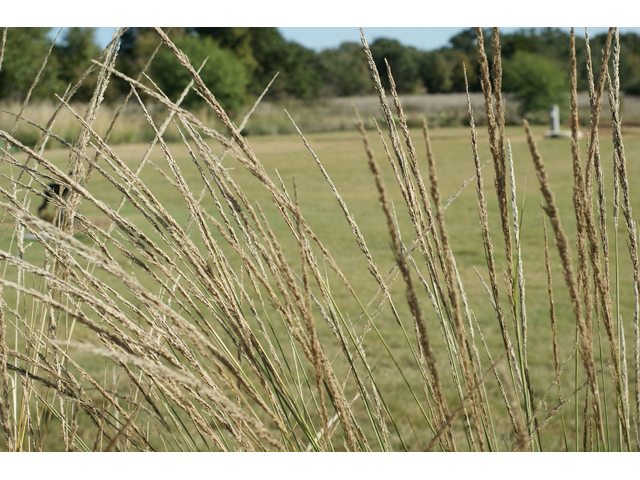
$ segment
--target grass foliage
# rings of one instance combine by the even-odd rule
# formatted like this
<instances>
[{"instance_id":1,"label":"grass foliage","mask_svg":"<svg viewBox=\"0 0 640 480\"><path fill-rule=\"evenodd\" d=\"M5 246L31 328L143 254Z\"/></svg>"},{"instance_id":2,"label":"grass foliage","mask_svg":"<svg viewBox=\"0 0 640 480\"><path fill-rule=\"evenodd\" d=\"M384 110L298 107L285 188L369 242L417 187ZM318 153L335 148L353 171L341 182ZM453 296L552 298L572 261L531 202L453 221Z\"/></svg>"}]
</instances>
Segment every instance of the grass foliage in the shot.
<instances>
[{"instance_id":1,"label":"grass foliage","mask_svg":"<svg viewBox=\"0 0 640 480\"><path fill-rule=\"evenodd\" d=\"M6 451L129 451L442 451L639 450L640 409L639 265L636 227L629 194L632 165L627 166L620 116L618 30L610 29L599 79L591 77L586 143L574 122L568 156L573 170L564 180L555 153L528 124L506 130L499 31L492 30L493 64L489 66L481 29L477 30L483 93L480 105L468 101L468 128L430 133L427 120L408 122L390 70L378 72L363 34L362 39L380 104L375 116L352 110L359 137L335 134L308 139L291 114L286 126L257 122L255 133L296 133L296 147L242 135L251 124L252 109L236 126L215 98L215 85L204 84L195 65L157 28L158 42L167 46L192 81L177 100L147 86L113 69L118 45L113 41L86 70L100 74L94 96L86 106L71 102L83 79L51 103L45 116L30 117L29 98L14 107L13 123L1 128L0 205L3 210L0 289L0 415ZM120 108L106 108L101 100L114 75L130 82L131 92ZM52 181L65 187L68 195L49 195L56 222L50 223L33 214ZM579 119L576 76L577 65L572 31L571 115ZM207 102L208 111L190 111L180 106L191 88ZM536 199L524 202L523 172L535 172ZM611 114L611 140L598 136L603 104ZM295 155L313 160L313 174L295 176ZM440 140L462 135L464 148ZM146 139L126 135L143 128L152 133ZM122 144L127 142L149 141L145 150ZM317 143L333 157L325 161L314 148ZM471 177L458 183L461 163ZM380 75L389 77L390 93L383 89ZM356 147L363 162L349 162Z\"/></svg>"}]
</instances>

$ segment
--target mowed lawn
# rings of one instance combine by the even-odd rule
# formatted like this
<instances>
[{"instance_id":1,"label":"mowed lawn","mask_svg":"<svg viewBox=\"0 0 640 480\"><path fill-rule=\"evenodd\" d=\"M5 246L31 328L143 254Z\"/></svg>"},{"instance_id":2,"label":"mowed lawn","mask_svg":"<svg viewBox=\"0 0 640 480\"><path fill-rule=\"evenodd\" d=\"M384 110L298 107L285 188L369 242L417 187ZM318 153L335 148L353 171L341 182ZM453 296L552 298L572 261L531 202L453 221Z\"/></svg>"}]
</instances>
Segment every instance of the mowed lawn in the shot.
<instances>
[{"instance_id":1,"label":"mowed lawn","mask_svg":"<svg viewBox=\"0 0 640 480\"><path fill-rule=\"evenodd\" d=\"M372 315L379 300L377 286L344 215L313 158L298 135L251 137L247 138L271 179L279 186L278 172L290 196L294 199L294 178L302 215L331 254L358 296L356 300L315 249L337 305L360 336L365 323L360 308L376 298L367 311ZM536 406L543 401L538 417L541 421L558 402L554 378L552 343L544 252L542 198L523 127L508 127L506 133L513 155L521 233L521 253L526 284L527 350ZM501 333L489 297L477 273L489 284L478 214L475 177L449 206L444 215L451 245L464 287L469 310L477 320L482 332L475 331L475 342L480 354L495 428L502 450L510 446L511 426L495 382L479 333L491 350L494 362L503 352ZM380 272L384 275L394 267L391 240L360 134L353 132L310 134L306 138L356 220ZM397 413L396 421L411 450L424 448L432 436L409 389L398 372L396 362L417 393L423 394L418 373L403 334L386 306L373 321L393 356L393 360L374 331L368 332L364 343L368 359L389 409ZM475 173L469 130L463 127L430 130L442 200L449 198ZM575 224L571 147L569 139L543 139L544 127L533 129L560 209L564 229L569 238L576 267ZM557 320L560 363L570 358L561 378L563 393L569 395L575 389L574 366L575 324L551 227L547 222ZM260 204L291 265L300 265L298 242L271 202L271 195L241 164L228 155L222 160L254 206ZM179 192L162 173L171 176L161 150L157 145L139 177L181 226L187 225L189 213ZM634 313L632 275L622 214L618 225L619 286L619 314L625 329L629 370L633 373ZM485 128L478 127L479 154L483 167L484 190L488 205L490 228L499 276L506 267L503 239L493 183L494 171ZM438 317L414 271L414 280L448 400L453 409L458 403L452 381ZM403 243L407 246L417 237L377 132L367 132L393 202ZM634 214L640 215L640 192L633 191L640 176L640 131L630 130L623 132ZM600 150L605 173L610 246L614 252L612 205L612 150L609 128L600 129ZM168 145L196 197L204 184L184 144ZM314 311L322 341L341 379L348 367L321 315ZM103 176L94 172L87 188L99 199L116 208L122 196ZM392 287L395 302L411 342L416 343L413 322L404 297L402 277L396 277ZM557 414L540 436L544 450L561 450L564 443L560 418ZM147 149L147 144L114 146L118 155L134 170ZM150 237L156 238L153 227L135 207L125 201L122 212ZM425 182L430 188L424 139L421 130L411 132ZM575 448L575 425L571 415L576 405L584 409L584 394L564 407L570 449ZM16 244L11 235L13 227L8 216L2 226L1 249L16 252ZM93 222L107 228L110 222L98 209L82 204L79 211ZM43 247L34 242L25 252L25 259L37 265L44 264ZM66 168L69 152L52 149L43 155L62 169ZM613 387L606 381L608 417L615 419ZM215 236L227 254L232 267L237 268L240 260L225 246L222 235ZM596 351L601 337L605 366L610 357L604 329L600 328ZM105 361L85 358L94 364L87 369L100 377ZM424 259L417 252L413 255L420 273L428 280ZM202 203L212 215L217 216L214 202L207 194ZM96 342L91 335L79 328L73 337ZM508 309L504 283L500 277L502 308ZM4 301L15 306L15 294L7 291ZM0 170L7 176L17 175L6 163ZM616 260L612 254L611 263L613 289ZM580 146L584 165L586 152L584 136ZM32 197L31 211L35 213L39 200ZM213 152L221 154L222 148L210 142ZM513 323L508 314L507 322L514 340ZM584 371L580 365L579 386L584 382ZM197 231L192 227L194 243L199 244ZM634 388L631 374L630 391Z\"/></svg>"}]
</instances>

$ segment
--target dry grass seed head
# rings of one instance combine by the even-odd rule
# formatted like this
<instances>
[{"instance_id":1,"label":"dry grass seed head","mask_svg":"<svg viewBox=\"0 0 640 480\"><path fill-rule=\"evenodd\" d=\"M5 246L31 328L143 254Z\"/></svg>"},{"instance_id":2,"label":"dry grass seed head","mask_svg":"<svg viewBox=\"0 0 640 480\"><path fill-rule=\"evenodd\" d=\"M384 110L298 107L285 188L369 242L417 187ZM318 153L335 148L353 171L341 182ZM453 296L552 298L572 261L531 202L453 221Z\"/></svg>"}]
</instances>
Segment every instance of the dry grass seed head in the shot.
<instances>
[{"instance_id":1,"label":"dry grass seed head","mask_svg":"<svg viewBox=\"0 0 640 480\"><path fill-rule=\"evenodd\" d=\"M422 317L420 307L411 282L411 278L407 264L402 258L402 250L393 217L387 192L382 175L369 142L364 126L359 122L360 130L367 155L369 167L373 174L379 194L379 200L387 220L387 227L391 238L397 265L405 280L407 300L418 329L418 339L422 352L425 357L435 390L436 396L435 400L441 420L447 418L448 410L439 377L436 360L430 346L425 322Z\"/></svg>"},{"instance_id":2,"label":"dry grass seed head","mask_svg":"<svg viewBox=\"0 0 640 480\"><path fill-rule=\"evenodd\" d=\"M443 208L441 203L435 163L428 131L426 131L425 140L427 148L427 156L429 168L429 174L431 185L431 193L436 213L436 219L438 224L446 266L450 279L456 278L455 271L455 263L449 240L449 236L446 228ZM449 293L458 343L462 359L461 366L467 392L472 392L473 379L477 377L477 372L471 357L471 349L460 311L460 298L461 292L458 291L458 286L452 282L449 287ZM477 395L472 395L470 399L472 414L477 432L477 437L482 451L486 449L484 435L481 431L481 422L478 416Z\"/></svg>"},{"instance_id":3,"label":"dry grass seed head","mask_svg":"<svg viewBox=\"0 0 640 480\"><path fill-rule=\"evenodd\" d=\"M536 170L542 193L546 203L544 209L550 219L554 231L556 243L563 266L563 273L570 296L579 332L579 349L588 378L590 387L595 399L593 406L595 415L598 420L598 427L601 439L604 440L603 425L601 419L601 413L599 391L597 383L593 353L589 339L589 334L583 314L583 310L579 297L579 289L574 276L569 243L561 223L554 196L549 186L548 177L542 158L539 153L528 122L525 121L525 128L530 149Z\"/></svg>"},{"instance_id":4,"label":"dry grass seed head","mask_svg":"<svg viewBox=\"0 0 640 480\"><path fill-rule=\"evenodd\" d=\"M484 47L484 38L481 27L476 28L481 83L484 96L485 111L487 116L487 126L489 134L490 144L490 148L494 162L495 178L494 183L499 203L502 227L505 244L505 253L507 264L507 275L511 280L513 276L511 234L508 210L505 157L503 134L503 127L497 123L495 114L493 110L492 93L488 61ZM495 51L499 55L499 48Z\"/></svg>"}]
</instances>

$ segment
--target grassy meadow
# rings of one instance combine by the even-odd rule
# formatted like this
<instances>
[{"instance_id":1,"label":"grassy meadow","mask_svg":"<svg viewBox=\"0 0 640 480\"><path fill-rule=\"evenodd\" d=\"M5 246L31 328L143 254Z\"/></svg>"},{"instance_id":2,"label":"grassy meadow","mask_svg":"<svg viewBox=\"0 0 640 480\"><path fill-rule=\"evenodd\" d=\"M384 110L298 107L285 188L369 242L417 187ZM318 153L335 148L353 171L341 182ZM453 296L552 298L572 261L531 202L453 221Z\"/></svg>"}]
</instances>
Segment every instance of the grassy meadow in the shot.
<instances>
[{"instance_id":1,"label":"grassy meadow","mask_svg":"<svg viewBox=\"0 0 640 480\"><path fill-rule=\"evenodd\" d=\"M94 104L62 106L69 123L48 127L60 139L20 138L3 125L0 190L3 213L0 237L2 308L1 359L3 450L190 451L224 450L363 451L485 450L496 451L638 451L638 321L634 240L629 237L624 216L640 208L631 186L640 175L640 130L614 119L605 88L597 137L581 112L581 137L546 139L544 126L500 125L500 106L496 101L485 110L484 97L471 102L475 126L437 126L425 113L426 130L414 119L403 135L403 110L361 111L362 130L353 115L336 131L318 132L300 111L268 112L289 128L278 135L241 135L240 122L232 123L193 71L196 87L210 104L209 112L188 112L158 95L153 114L130 107L152 136L121 141L134 126L128 118L110 141L110 110L100 110L98 90ZM54 225L36 217L45 184L55 181L68 187L71 193L51 200L62 220ZM503 163L510 252L505 248L496 164ZM625 167L614 167L617 131L624 138ZM532 151L534 142L549 181L542 182ZM96 66L105 76L119 74L106 66L111 51ZM601 216L598 188L606 195L606 218ZM479 191L486 203L486 222L479 216ZM558 215L540 188L552 190ZM560 221L570 250L562 250ZM171 41L159 32L159 40L171 47ZM480 191L475 160L483 176ZM511 158L514 183L509 180Z\"/></svg>"}]
</instances>

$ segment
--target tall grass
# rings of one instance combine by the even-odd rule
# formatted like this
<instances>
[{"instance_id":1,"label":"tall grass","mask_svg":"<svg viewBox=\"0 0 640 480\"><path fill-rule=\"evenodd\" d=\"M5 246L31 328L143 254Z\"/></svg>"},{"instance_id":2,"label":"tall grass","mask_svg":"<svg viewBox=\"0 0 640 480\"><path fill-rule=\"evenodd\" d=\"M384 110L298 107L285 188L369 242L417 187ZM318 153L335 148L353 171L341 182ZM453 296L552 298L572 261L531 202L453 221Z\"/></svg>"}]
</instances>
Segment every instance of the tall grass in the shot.
<instances>
[{"instance_id":1,"label":"tall grass","mask_svg":"<svg viewBox=\"0 0 640 480\"><path fill-rule=\"evenodd\" d=\"M392 263L376 256L345 198L291 114L290 123L313 158L341 210L378 291L364 298L353 271L345 270L326 245L331 232L311 228L296 178L272 177L243 133L254 109L237 126L218 103L214 93L166 33L157 28L158 42L170 48L194 80L176 102L150 87L116 70L117 37L86 70L101 73L92 101L82 107L71 101L79 83L52 101L49 113L37 118L25 101L10 128L0 128L3 222L0 321L0 415L6 450L191 451L380 451L403 450L453 451L544 450L639 450L640 405L639 272L636 225L632 213L620 117L618 29L610 29L599 78L590 82L591 121L583 154L576 124L572 125L573 205L558 204L535 136L525 121L524 130L542 196L518 207L514 156L505 129L499 29L492 33L493 65L489 65L480 28L477 32L484 103L480 118L487 127L491 158L480 159L475 112L468 98L470 180L476 187L478 226L487 268L477 274L486 289L486 306L470 303L465 285L478 280L465 277L457 262L449 227L458 220L446 212L461 190L447 201L441 192L436 155L426 118L422 125L422 138L413 138L390 68L378 73L363 33L362 39L381 108L376 120L354 115L377 198L385 222L378 230L391 246ZM541 200L546 283L550 310L528 309L522 251L529 248L520 221ZM614 146L614 245L609 245L605 182L598 129L605 87L608 92ZM147 152L135 163L114 148L133 122L152 132ZM552 384L540 384L547 374L530 365L540 349L527 334L531 323L550 329ZM52 224L30 213L50 181L66 187L70 195L49 198L61 220ZM492 162L501 240L492 240L484 162ZM102 105L103 94L114 75L130 83L131 93L119 109ZM209 112L188 112L179 105L191 88L205 100ZM634 274L631 286L618 277L618 263L627 261L618 241L627 242ZM558 324L574 323L575 338L567 352L559 347ZM569 234L559 212L574 207L577 268ZM620 292L630 290L636 295L633 320L620 314ZM575 36L571 33L572 117L577 118ZM69 152L65 168L51 158L50 142ZM624 332L634 330L633 362L628 361ZM617 221L621 208L628 236L619 240ZM489 321L500 332L497 342L485 336ZM236 178L238 169L251 174L252 188ZM192 164L175 160L177 148L185 149ZM149 160L154 147L162 152L163 166ZM556 308L559 297L570 297L570 310ZM565 285L552 281L553 270L560 267ZM390 101L379 75L390 77ZM411 230L401 231L399 217L408 218ZM420 158L416 142L424 142L426 158ZM401 203L393 202L392 189L400 191ZM408 409L419 412L412 422L404 412ZM219 130L203 117L214 114ZM394 395L396 388L406 393L399 403ZM19 135L28 124L33 138ZM480 310L490 312L487 319L475 317ZM158 184L143 180L155 174Z\"/></svg>"}]
</instances>

